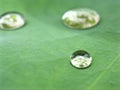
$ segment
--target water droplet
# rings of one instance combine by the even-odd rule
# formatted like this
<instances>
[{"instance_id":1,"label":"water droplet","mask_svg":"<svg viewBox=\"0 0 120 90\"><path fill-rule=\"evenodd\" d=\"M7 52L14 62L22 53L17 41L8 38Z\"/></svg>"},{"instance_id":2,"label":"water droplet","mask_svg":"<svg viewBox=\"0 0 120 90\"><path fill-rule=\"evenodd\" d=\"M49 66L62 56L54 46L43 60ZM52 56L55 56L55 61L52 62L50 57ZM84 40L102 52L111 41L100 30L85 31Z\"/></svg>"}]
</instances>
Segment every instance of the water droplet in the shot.
<instances>
[{"instance_id":1,"label":"water droplet","mask_svg":"<svg viewBox=\"0 0 120 90\"><path fill-rule=\"evenodd\" d=\"M4 14L0 16L0 28L4 30L12 30L20 28L24 26L25 24L26 23L24 18L23 15L17 12L6 12L8 13L4 13Z\"/></svg>"},{"instance_id":2,"label":"water droplet","mask_svg":"<svg viewBox=\"0 0 120 90\"><path fill-rule=\"evenodd\" d=\"M83 8L79 8L81 9L75 9L67 11L62 17L63 23L70 28L77 29L84 29L92 27L96 25L96 23L97 25L100 19L100 18L99 14L95 11L90 9Z\"/></svg>"},{"instance_id":3,"label":"water droplet","mask_svg":"<svg viewBox=\"0 0 120 90\"><path fill-rule=\"evenodd\" d=\"M90 66L92 62L92 58L89 54L89 53L83 50L79 50L77 51L76 51L72 54L71 59L71 61L70 61L73 66L77 68L86 68Z\"/></svg>"}]
</instances>

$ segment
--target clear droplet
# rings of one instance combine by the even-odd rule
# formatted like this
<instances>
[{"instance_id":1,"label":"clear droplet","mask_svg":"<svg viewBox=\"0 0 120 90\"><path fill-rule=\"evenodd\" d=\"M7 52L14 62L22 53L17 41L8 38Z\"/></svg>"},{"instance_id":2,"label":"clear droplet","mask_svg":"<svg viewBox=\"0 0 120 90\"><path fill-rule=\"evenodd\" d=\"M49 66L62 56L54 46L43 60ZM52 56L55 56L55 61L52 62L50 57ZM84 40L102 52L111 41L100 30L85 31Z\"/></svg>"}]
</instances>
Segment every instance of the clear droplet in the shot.
<instances>
[{"instance_id":1,"label":"clear droplet","mask_svg":"<svg viewBox=\"0 0 120 90\"><path fill-rule=\"evenodd\" d=\"M25 24L26 23L24 18L23 15L17 12L6 12L8 13L4 13L4 14L0 16L0 28L4 30L12 30L20 28L24 26Z\"/></svg>"},{"instance_id":2,"label":"clear droplet","mask_svg":"<svg viewBox=\"0 0 120 90\"><path fill-rule=\"evenodd\" d=\"M99 20L100 20L100 16L99 15L96 11L89 9L83 8L79 8L81 9L76 9L70 10L65 13L62 18L63 22L67 27L75 29L84 29L92 27L98 24Z\"/></svg>"},{"instance_id":3,"label":"clear droplet","mask_svg":"<svg viewBox=\"0 0 120 90\"><path fill-rule=\"evenodd\" d=\"M79 50L77 51L76 51L72 54L71 59L71 61L70 61L73 66L77 68L86 68L90 66L92 62L92 58L89 54L89 53L83 50Z\"/></svg>"}]
</instances>

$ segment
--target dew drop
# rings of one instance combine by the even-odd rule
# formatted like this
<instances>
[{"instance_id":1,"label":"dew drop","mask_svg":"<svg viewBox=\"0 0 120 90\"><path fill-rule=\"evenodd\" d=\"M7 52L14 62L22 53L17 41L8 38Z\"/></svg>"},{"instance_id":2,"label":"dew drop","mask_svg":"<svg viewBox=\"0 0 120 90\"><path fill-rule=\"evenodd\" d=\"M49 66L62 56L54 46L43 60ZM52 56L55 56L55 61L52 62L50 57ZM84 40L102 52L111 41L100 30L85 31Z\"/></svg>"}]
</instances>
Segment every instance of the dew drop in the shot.
<instances>
[{"instance_id":1,"label":"dew drop","mask_svg":"<svg viewBox=\"0 0 120 90\"><path fill-rule=\"evenodd\" d=\"M86 68L90 66L92 62L92 58L87 51L82 50L78 50L78 51L73 52L71 56L71 61L70 61L73 66L77 68Z\"/></svg>"},{"instance_id":2,"label":"dew drop","mask_svg":"<svg viewBox=\"0 0 120 90\"><path fill-rule=\"evenodd\" d=\"M14 30L20 28L24 26L26 22L22 14L17 12L6 12L8 13L4 13L4 14L0 16L0 29L7 30Z\"/></svg>"},{"instance_id":3,"label":"dew drop","mask_svg":"<svg viewBox=\"0 0 120 90\"><path fill-rule=\"evenodd\" d=\"M90 9L84 8L78 8L80 9L76 9L70 10L64 13L63 17L62 15L62 20L65 25L70 28L77 29L83 29L90 28L98 24L100 20L100 18L99 14L95 11Z\"/></svg>"}]
</instances>

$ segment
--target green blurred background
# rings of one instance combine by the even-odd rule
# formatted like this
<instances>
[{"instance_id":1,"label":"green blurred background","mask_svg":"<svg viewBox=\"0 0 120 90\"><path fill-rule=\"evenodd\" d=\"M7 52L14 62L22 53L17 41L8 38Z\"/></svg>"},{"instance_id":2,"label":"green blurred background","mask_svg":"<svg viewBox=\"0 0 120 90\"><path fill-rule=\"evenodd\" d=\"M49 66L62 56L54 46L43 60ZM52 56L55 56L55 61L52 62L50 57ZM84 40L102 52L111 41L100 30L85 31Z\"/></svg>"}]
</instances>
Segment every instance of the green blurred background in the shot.
<instances>
[{"instance_id":1,"label":"green blurred background","mask_svg":"<svg viewBox=\"0 0 120 90\"><path fill-rule=\"evenodd\" d=\"M120 29L120 0L0 0L0 14L10 11L16 11L22 13L27 21L26 26L18 30L14 31L6 31L0 30L0 90L119 90L120 88ZM61 19L62 16L66 11L75 8L89 8L95 10L100 14L101 20L99 24L95 27L91 28L87 30L76 30L70 29L64 26ZM93 58L92 66L86 69L76 69L70 65L70 55L75 51L80 49L85 50L89 52Z\"/></svg>"}]
</instances>

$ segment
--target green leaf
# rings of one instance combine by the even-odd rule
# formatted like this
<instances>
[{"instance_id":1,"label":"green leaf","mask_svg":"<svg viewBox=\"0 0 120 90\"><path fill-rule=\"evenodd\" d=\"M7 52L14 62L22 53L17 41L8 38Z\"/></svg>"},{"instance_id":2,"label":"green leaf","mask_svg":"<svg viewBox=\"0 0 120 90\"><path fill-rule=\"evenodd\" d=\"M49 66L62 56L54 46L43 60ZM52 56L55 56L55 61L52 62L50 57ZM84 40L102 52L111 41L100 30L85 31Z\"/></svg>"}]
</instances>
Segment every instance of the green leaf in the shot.
<instances>
[{"instance_id":1,"label":"green leaf","mask_svg":"<svg viewBox=\"0 0 120 90\"><path fill-rule=\"evenodd\" d=\"M14 31L7 31L1 30L0 33L0 90L119 90L120 88L120 32L120 28L119 26L120 22L119 17L120 19L120 11L119 13L120 1L118 0L76 0L1 0L0 3L1 8L0 11L1 14L10 11L16 11L22 13L27 21L26 25L18 30ZM62 23L61 17L64 13L70 9L79 8L85 7L96 10L101 16L101 20L99 24L95 27L84 30L75 30L65 27ZM83 50L88 51L93 58L93 63L89 68L83 69L77 69L73 67L70 63L70 57L72 53L77 50Z\"/></svg>"}]
</instances>

